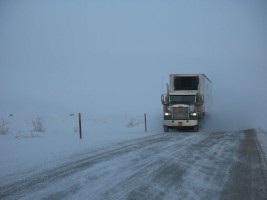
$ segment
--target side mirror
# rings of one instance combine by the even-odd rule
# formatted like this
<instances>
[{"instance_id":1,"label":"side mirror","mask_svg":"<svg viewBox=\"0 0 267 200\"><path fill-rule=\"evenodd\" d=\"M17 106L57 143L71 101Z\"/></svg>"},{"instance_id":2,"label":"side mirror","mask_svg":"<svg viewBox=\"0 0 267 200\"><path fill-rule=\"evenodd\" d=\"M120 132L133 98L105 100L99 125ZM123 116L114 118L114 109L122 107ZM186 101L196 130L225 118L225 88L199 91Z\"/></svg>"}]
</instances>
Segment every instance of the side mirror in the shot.
<instances>
[{"instance_id":1,"label":"side mirror","mask_svg":"<svg viewBox=\"0 0 267 200\"><path fill-rule=\"evenodd\" d=\"M162 94L161 97L161 101L163 105L167 105L168 103L168 99L166 95Z\"/></svg>"},{"instance_id":2,"label":"side mirror","mask_svg":"<svg viewBox=\"0 0 267 200\"><path fill-rule=\"evenodd\" d=\"M204 96L203 95L199 95L198 97L197 95L197 101L196 105L198 105L199 106L204 104Z\"/></svg>"},{"instance_id":3,"label":"side mirror","mask_svg":"<svg viewBox=\"0 0 267 200\"><path fill-rule=\"evenodd\" d=\"M205 96L201 95L201 103L204 104L204 97Z\"/></svg>"},{"instance_id":4,"label":"side mirror","mask_svg":"<svg viewBox=\"0 0 267 200\"><path fill-rule=\"evenodd\" d=\"M165 98L163 94L162 93L161 98L161 102L164 106L165 102L164 100Z\"/></svg>"}]
</instances>

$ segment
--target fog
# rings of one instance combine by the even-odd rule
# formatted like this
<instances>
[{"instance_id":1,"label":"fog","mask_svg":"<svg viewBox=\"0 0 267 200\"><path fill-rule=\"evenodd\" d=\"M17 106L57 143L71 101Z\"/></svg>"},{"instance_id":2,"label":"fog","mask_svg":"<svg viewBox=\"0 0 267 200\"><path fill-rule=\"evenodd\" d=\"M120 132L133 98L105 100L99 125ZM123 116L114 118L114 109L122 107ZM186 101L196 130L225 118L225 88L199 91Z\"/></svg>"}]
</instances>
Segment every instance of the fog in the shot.
<instances>
[{"instance_id":1,"label":"fog","mask_svg":"<svg viewBox=\"0 0 267 200\"><path fill-rule=\"evenodd\" d=\"M160 95L166 91L165 84L170 73L204 73L212 80L213 88L213 114L206 128L210 130L237 129L251 127L266 127L267 96L266 91L267 82L266 78L267 72L267 2L263 0L256 0L212 1L214 0L194 1L183 0L179 1L89 1L83 0L73 1L65 0L51 1L32 0L16 1L0 0L0 111L2 116L13 114L31 114L35 115L80 112L92 115L130 114L140 114L147 112L155 122L161 123L162 111Z\"/></svg>"}]
</instances>

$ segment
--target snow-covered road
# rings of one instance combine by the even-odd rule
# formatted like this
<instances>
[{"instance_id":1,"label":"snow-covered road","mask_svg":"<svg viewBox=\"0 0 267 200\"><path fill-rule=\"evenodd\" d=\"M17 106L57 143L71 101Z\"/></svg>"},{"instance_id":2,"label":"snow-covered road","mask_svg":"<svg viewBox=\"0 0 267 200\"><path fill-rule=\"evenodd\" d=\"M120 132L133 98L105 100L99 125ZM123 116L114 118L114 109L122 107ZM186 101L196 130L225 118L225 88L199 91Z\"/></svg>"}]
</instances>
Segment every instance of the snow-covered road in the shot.
<instances>
[{"instance_id":1,"label":"snow-covered road","mask_svg":"<svg viewBox=\"0 0 267 200\"><path fill-rule=\"evenodd\" d=\"M203 132L199 133L183 132L154 135L121 143L111 147L95 151L86 152L70 161L65 161L59 166L36 173L25 179L12 181L7 184L1 183L0 190L0 199L7 199L129 199L206 199L265 199L267 195L267 169L266 154L259 139L264 140L266 145L267 134L252 129L238 132Z\"/></svg>"}]
</instances>

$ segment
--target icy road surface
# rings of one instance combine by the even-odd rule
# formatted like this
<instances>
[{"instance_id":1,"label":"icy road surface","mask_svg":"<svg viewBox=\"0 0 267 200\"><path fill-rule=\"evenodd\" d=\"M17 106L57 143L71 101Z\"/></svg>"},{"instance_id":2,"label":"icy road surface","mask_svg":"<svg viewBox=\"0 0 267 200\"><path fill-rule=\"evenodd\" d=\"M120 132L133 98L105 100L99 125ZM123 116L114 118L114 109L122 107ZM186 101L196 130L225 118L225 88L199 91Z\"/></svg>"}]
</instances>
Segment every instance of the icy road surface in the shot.
<instances>
[{"instance_id":1,"label":"icy road surface","mask_svg":"<svg viewBox=\"0 0 267 200\"><path fill-rule=\"evenodd\" d=\"M34 173L27 178L0 184L0 199L106 199L130 199L149 199L153 200L160 199L170 200L175 199L243 199L267 199L267 167L266 156L258 135L266 142L267 134L263 132L259 133L253 129L238 132L186 133L177 133L159 134L119 144L111 148L86 153L68 162L64 161L62 165L42 172Z\"/></svg>"}]
</instances>

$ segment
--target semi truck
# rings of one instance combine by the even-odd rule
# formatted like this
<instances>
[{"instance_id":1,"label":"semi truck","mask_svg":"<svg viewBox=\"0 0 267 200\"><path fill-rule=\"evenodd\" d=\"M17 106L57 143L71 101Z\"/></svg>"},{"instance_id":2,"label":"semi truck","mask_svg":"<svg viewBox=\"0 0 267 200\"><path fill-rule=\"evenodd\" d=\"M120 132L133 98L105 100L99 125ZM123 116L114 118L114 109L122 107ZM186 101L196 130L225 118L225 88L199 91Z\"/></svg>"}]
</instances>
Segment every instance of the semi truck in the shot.
<instances>
[{"instance_id":1,"label":"semi truck","mask_svg":"<svg viewBox=\"0 0 267 200\"><path fill-rule=\"evenodd\" d=\"M197 132L204 117L210 114L211 110L212 90L212 83L210 79L204 74L170 74L169 78L169 82L167 85L167 93L161 95L161 100L163 107L163 124L164 132L167 132L171 129L175 129L188 128L192 129Z\"/></svg>"}]
</instances>

